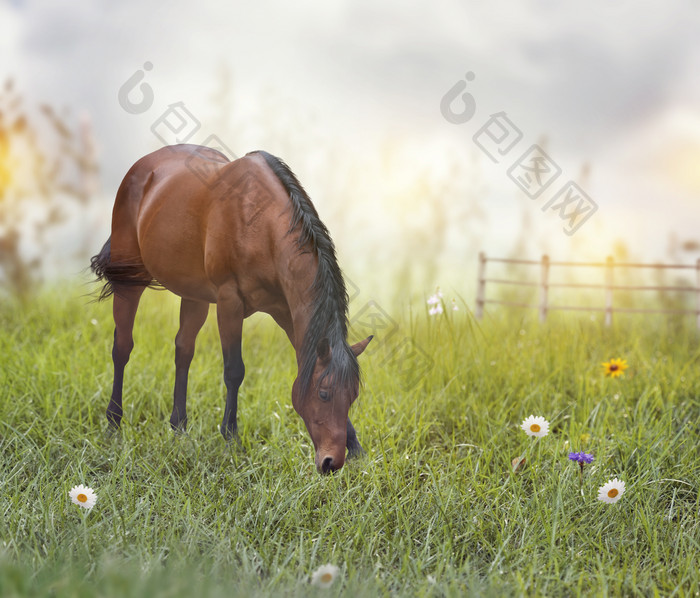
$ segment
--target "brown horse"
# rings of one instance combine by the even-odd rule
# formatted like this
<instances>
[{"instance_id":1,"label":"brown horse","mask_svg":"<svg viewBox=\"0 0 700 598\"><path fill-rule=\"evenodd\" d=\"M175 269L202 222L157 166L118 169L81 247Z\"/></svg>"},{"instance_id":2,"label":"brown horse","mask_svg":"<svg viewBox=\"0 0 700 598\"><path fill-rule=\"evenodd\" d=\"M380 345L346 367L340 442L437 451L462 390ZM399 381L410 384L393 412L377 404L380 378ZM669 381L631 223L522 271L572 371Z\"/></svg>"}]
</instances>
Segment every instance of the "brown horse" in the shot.
<instances>
[{"instance_id":1,"label":"brown horse","mask_svg":"<svg viewBox=\"0 0 700 598\"><path fill-rule=\"evenodd\" d=\"M343 467L348 448L348 458L364 454L347 414L359 392L359 357L372 337L351 346L347 342L348 296L330 235L300 183L285 162L263 151L253 152L232 162L217 150L191 145L178 145L159 149L136 162L122 181L114 204L111 236L99 254L93 257L90 264L98 279L106 281L99 299L112 295L115 329L113 350L114 382L106 418L115 429L121 424L123 373L133 346L132 330L139 301L145 287L162 286L181 297L180 327L175 340L175 372L174 403L170 422L175 431L187 428L186 402L188 371L194 353L196 336L206 320L210 303L216 303L227 394L221 432L227 441L237 435L237 396L245 372L240 349L243 319L258 311L269 313L286 333L297 354L298 374L292 388L292 405L304 421L315 448L315 467L325 474Z\"/></svg>"}]
</instances>

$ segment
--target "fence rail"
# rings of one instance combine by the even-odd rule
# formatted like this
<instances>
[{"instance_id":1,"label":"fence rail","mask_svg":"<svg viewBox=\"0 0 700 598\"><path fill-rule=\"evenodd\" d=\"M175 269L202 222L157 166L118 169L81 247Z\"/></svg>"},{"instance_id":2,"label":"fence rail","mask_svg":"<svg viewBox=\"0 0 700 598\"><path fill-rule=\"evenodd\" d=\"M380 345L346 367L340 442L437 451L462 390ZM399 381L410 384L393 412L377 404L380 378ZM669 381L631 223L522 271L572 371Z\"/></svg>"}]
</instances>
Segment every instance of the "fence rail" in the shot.
<instances>
[{"instance_id":1,"label":"fence rail","mask_svg":"<svg viewBox=\"0 0 700 598\"><path fill-rule=\"evenodd\" d=\"M538 309L540 322L544 322L550 310L605 312L605 326L611 326L614 312L623 313L654 313L695 315L698 329L700 329L700 258L695 265L679 264L652 264L621 262L616 262L609 255L605 262L584 262L550 261L549 256L545 255L538 261L533 260L498 258L489 258L482 251L479 255L476 307L475 315L480 320L483 316L484 307L487 303L517 307ZM693 292L696 296L696 306L695 310L671 309L657 309L613 307L613 291L632 291L650 290L663 291ZM614 270L627 268L696 270L696 286L670 286L624 285L614 284ZM604 291L605 305L601 307L549 305L549 288L599 289ZM490 299L486 299L486 283L522 286L540 288L538 305L513 301ZM603 268L603 283L550 283L550 268L554 267L580 267ZM487 262L504 263L528 266L539 266L540 272L539 282L512 280L501 278L490 278L486 276Z\"/></svg>"}]
</instances>

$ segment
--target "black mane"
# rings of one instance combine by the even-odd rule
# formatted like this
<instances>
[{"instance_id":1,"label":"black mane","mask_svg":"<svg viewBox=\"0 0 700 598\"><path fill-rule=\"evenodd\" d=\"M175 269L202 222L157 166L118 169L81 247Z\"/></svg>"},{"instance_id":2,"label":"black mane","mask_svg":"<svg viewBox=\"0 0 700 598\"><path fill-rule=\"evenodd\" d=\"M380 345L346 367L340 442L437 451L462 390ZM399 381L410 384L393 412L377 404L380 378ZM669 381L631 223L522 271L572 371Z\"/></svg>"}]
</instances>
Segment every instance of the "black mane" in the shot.
<instances>
[{"instance_id":1,"label":"black mane","mask_svg":"<svg viewBox=\"0 0 700 598\"><path fill-rule=\"evenodd\" d=\"M318 258L318 269L312 286L313 294L313 313L303 341L301 366L299 376L302 398L308 392L315 366L319 342L327 337L331 350L331 361L322 376L332 376L335 384L344 387L359 381L359 364L347 341L347 326L348 296L342 274L337 262L335 247L328 230L319 217L309 197L296 177L286 163L264 151L251 152L261 155L287 191L293 207L293 213L288 234L300 227L298 245L301 250L310 246Z\"/></svg>"}]
</instances>

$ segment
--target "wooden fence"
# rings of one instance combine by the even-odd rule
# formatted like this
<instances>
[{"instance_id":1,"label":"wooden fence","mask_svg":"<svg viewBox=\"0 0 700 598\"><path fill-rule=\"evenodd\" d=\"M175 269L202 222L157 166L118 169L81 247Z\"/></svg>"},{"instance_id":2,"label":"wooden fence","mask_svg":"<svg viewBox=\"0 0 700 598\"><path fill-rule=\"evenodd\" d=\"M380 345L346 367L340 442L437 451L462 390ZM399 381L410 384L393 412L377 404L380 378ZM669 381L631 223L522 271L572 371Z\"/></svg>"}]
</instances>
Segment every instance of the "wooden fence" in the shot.
<instances>
[{"instance_id":1,"label":"wooden fence","mask_svg":"<svg viewBox=\"0 0 700 598\"><path fill-rule=\"evenodd\" d=\"M694 265L664 264L648 264L615 262L612 257L608 257L605 262L552 262L547 255L543 255L540 261L517 259L489 258L481 251L479 258L477 293L475 314L478 319L483 318L484 305L495 304L538 309L540 322L544 322L550 310L601 311L605 313L605 325L610 327L614 312L635 313L662 313L695 315L698 329L700 329L700 258ZM647 290L666 291L675 291L695 293L697 307L693 310L667 309L613 308L613 292L618 290L631 291ZM696 270L696 286L660 286L618 285L614 284L614 270L626 268L667 269ZM599 289L604 291L605 301L604 307L594 307L559 305L550 305L548 301L549 289L556 288ZM486 299L486 283L513 285L539 288L539 301L537 305L504 300ZM599 284L555 283L549 282L551 267L590 267L603 269L603 282ZM530 282L486 277L487 262L515 264L526 266L540 266L540 282Z\"/></svg>"}]
</instances>

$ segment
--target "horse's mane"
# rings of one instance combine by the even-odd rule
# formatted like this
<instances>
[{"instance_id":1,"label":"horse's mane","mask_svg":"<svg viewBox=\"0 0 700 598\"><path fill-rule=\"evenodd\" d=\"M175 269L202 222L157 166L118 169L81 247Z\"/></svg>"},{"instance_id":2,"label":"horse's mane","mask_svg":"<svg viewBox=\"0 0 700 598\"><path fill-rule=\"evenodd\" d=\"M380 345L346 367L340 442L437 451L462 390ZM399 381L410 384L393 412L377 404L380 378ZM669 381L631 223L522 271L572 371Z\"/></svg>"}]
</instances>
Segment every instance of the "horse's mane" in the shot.
<instances>
[{"instance_id":1,"label":"horse's mane","mask_svg":"<svg viewBox=\"0 0 700 598\"><path fill-rule=\"evenodd\" d=\"M292 233L299 227L298 247L302 250L310 248L318 257L318 269L313 282L313 313L303 341L301 366L299 374L299 380L302 398L308 392L315 366L319 342L327 337L331 350L331 360L321 377L332 376L335 384L342 387L359 382L359 364L347 341L347 328L348 296L342 274L337 262L335 247L328 230L319 217L308 195L288 165L280 159L264 151L251 152L261 155L287 191L292 204L293 212L288 233Z\"/></svg>"}]
</instances>

